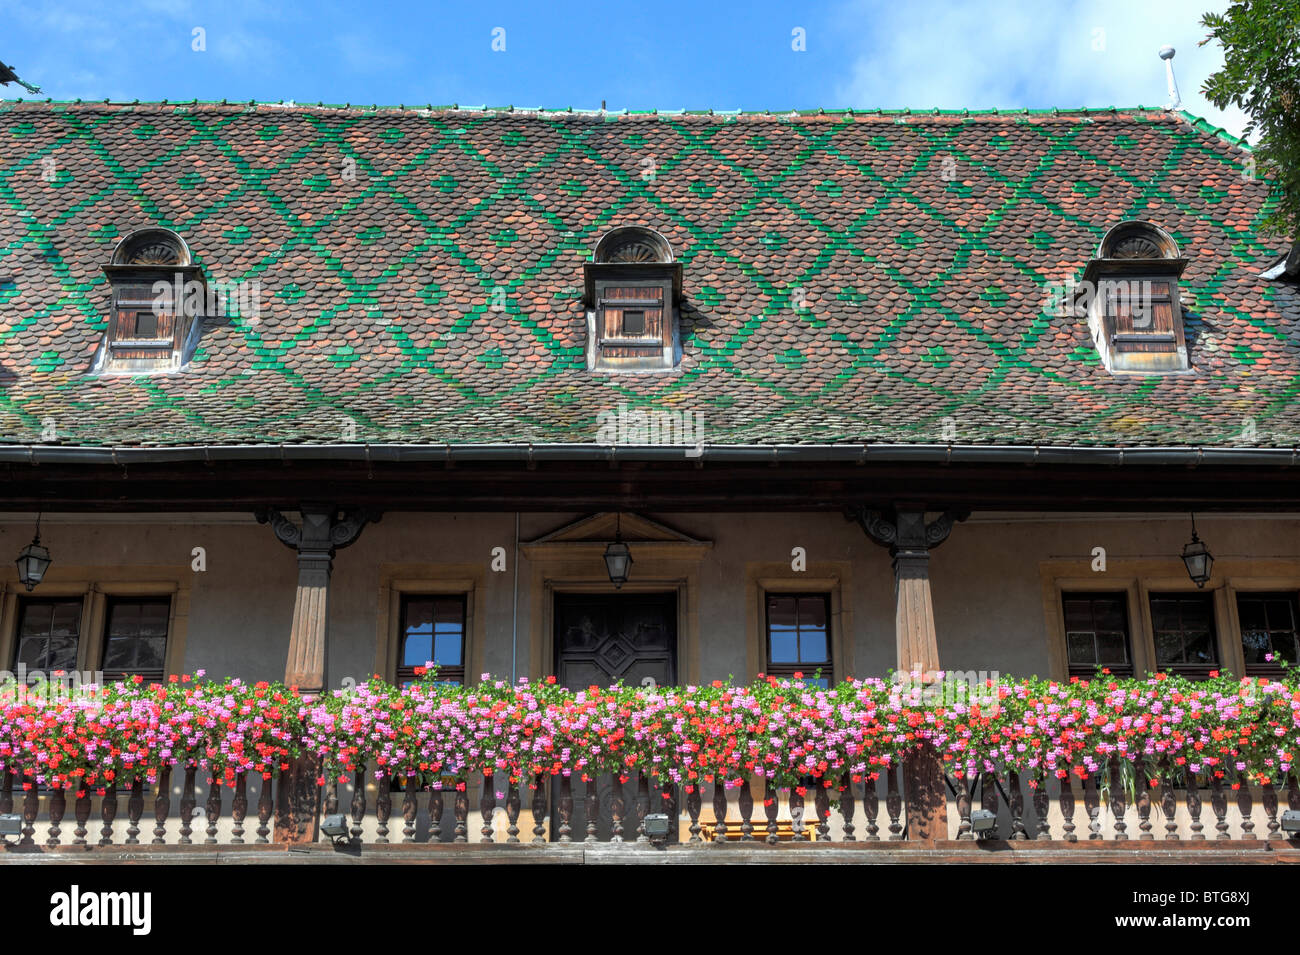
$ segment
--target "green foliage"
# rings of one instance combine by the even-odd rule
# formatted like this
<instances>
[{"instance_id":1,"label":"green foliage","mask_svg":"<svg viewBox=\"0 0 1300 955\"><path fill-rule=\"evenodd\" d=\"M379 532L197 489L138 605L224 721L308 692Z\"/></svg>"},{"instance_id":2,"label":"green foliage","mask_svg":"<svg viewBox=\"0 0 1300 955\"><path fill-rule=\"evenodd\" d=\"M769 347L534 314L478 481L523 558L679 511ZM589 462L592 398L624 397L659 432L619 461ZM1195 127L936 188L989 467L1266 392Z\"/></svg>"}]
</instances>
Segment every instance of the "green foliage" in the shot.
<instances>
[{"instance_id":1,"label":"green foliage","mask_svg":"<svg viewBox=\"0 0 1300 955\"><path fill-rule=\"evenodd\" d=\"M1277 188L1277 200L1263 225L1268 232L1300 238L1300 0L1237 0L1222 13L1205 13L1201 22L1210 32L1201 45L1215 39L1224 47L1225 66L1206 80L1201 92L1220 110L1234 104L1247 114L1250 121L1245 130L1246 137L1257 138L1254 155L1259 173L1273 180Z\"/></svg>"}]
</instances>

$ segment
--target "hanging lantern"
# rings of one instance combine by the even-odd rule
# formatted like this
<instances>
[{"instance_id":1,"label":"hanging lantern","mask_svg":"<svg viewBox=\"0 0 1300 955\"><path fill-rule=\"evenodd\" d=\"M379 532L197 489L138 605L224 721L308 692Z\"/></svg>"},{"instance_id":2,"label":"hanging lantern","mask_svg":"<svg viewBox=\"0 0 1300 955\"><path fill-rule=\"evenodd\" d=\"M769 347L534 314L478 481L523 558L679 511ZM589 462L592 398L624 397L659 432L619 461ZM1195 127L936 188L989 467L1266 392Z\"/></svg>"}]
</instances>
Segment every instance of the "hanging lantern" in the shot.
<instances>
[{"instance_id":1,"label":"hanging lantern","mask_svg":"<svg viewBox=\"0 0 1300 955\"><path fill-rule=\"evenodd\" d=\"M23 584L28 592L32 591L42 580L46 571L52 562L48 549L41 545L39 534L40 515L38 515L35 535L32 542L23 549L16 560L19 581Z\"/></svg>"},{"instance_id":2,"label":"hanging lantern","mask_svg":"<svg viewBox=\"0 0 1300 955\"><path fill-rule=\"evenodd\" d=\"M627 543L616 541L608 545L604 553L604 558L610 580L617 590L628 580L630 566L633 562Z\"/></svg>"},{"instance_id":3,"label":"hanging lantern","mask_svg":"<svg viewBox=\"0 0 1300 955\"><path fill-rule=\"evenodd\" d=\"M1199 538L1196 532L1193 514L1192 521L1192 538L1184 547L1181 555L1190 578L1199 588L1203 588L1205 584L1211 577L1213 563L1214 559L1207 546Z\"/></svg>"},{"instance_id":4,"label":"hanging lantern","mask_svg":"<svg viewBox=\"0 0 1300 955\"><path fill-rule=\"evenodd\" d=\"M628 545L621 541L621 514L616 527L616 540L608 545L603 555L610 581L618 590L628 580L630 567L633 562Z\"/></svg>"}]
</instances>

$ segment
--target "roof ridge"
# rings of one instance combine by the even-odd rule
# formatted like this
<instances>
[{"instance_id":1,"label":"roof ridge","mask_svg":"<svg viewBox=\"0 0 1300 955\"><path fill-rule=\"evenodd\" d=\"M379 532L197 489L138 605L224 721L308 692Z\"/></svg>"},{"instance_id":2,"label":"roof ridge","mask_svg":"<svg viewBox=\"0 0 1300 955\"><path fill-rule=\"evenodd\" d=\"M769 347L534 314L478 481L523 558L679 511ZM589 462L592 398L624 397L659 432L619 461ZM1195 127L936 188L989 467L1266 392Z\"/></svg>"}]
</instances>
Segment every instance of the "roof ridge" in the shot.
<instances>
[{"instance_id":1,"label":"roof ridge","mask_svg":"<svg viewBox=\"0 0 1300 955\"><path fill-rule=\"evenodd\" d=\"M826 107L748 110L698 109L592 109L571 107L462 105L458 104L403 104L392 105L285 101L233 100L139 100L26 98L19 97L12 99L0 98L0 108L18 105L151 107L214 106L236 109L263 108L347 110L358 113L405 112L458 112L629 117L717 116L725 119L733 117L886 116L1009 116L1086 116L1130 114L1135 113L1183 117L1207 130L1214 130L1206 121L1186 112L1147 106L1056 107L920 108L909 107L887 108Z\"/></svg>"},{"instance_id":2,"label":"roof ridge","mask_svg":"<svg viewBox=\"0 0 1300 955\"><path fill-rule=\"evenodd\" d=\"M1230 144L1249 151L1253 151L1253 147L1248 143L1245 137L1237 137L1227 132L1225 128L1215 126L1205 118L1196 115L1185 109L1179 109L1174 112L1188 121L1197 130L1215 135Z\"/></svg>"}]
</instances>

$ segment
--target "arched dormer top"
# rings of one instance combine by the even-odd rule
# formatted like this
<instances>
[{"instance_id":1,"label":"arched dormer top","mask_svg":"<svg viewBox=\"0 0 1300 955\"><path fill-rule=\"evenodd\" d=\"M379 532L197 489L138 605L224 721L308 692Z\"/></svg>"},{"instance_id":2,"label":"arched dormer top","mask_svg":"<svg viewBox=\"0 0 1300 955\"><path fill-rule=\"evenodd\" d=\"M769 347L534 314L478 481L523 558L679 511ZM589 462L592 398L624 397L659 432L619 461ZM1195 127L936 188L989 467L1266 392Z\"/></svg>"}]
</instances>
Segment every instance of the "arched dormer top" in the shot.
<instances>
[{"instance_id":1,"label":"arched dormer top","mask_svg":"<svg viewBox=\"0 0 1300 955\"><path fill-rule=\"evenodd\" d=\"M1098 259L1179 259L1180 254L1177 244L1170 234L1155 224L1144 220L1129 220L1120 223L1110 229L1101 240L1097 252Z\"/></svg>"},{"instance_id":2,"label":"arched dormer top","mask_svg":"<svg viewBox=\"0 0 1300 955\"><path fill-rule=\"evenodd\" d=\"M600 238L595 247L592 261L599 264L671 264L674 260L672 249L667 239L657 231L641 226L620 226L608 231Z\"/></svg>"},{"instance_id":3,"label":"arched dormer top","mask_svg":"<svg viewBox=\"0 0 1300 955\"><path fill-rule=\"evenodd\" d=\"M192 265L192 257L187 244L179 235L171 230L159 227L147 227L131 231L119 241L114 249L110 262L114 266L173 267L187 267Z\"/></svg>"}]
</instances>

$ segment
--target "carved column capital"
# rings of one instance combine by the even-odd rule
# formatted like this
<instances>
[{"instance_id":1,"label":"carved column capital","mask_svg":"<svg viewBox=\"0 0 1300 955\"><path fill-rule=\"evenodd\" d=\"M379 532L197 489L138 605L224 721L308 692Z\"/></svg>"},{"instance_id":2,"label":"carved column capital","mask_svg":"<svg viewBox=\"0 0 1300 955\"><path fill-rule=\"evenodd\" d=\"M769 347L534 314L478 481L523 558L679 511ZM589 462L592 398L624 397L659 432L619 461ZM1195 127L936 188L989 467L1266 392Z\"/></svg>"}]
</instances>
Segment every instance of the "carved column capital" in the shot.
<instances>
[{"instance_id":1,"label":"carved column capital","mask_svg":"<svg viewBox=\"0 0 1300 955\"><path fill-rule=\"evenodd\" d=\"M338 508L331 504L303 503L300 507L302 522L300 527L272 506L254 512L258 522L270 525L278 540L299 552L300 556L311 559L332 558L336 550L346 547L356 540L367 523L378 523L382 517L381 512L365 509L339 514Z\"/></svg>"},{"instance_id":2,"label":"carved column capital","mask_svg":"<svg viewBox=\"0 0 1300 955\"><path fill-rule=\"evenodd\" d=\"M924 558L930 549L938 546L947 539L955 523L965 520L971 512L960 509L948 509L932 521L926 522L924 505L900 505L886 511L859 506L846 507L845 511L846 519L857 522L870 539L876 543L890 548L891 556L909 558Z\"/></svg>"}]
</instances>

